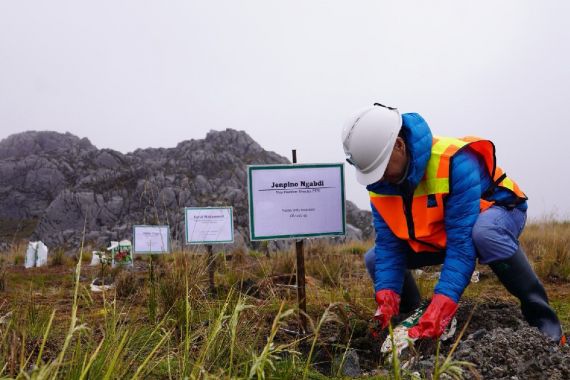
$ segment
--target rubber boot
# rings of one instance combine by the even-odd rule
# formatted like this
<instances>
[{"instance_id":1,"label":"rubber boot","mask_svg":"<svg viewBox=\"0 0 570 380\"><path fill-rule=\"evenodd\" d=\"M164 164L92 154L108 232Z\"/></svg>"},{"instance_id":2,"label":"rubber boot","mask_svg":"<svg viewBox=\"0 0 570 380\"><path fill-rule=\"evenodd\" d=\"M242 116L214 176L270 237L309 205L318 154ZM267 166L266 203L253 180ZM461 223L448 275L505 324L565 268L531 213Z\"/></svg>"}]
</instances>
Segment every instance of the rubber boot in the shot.
<instances>
[{"instance_id":1,"label":"rubber boot","mask_svg":"<svg viewBox=\"0 0 570 380\"><path fill-rule=\"evenodd\" d=\"M545 335L555 341L560 342L562 335L561 324L555 312L549 305L547 295L543 286L531 267L524 253L520 247L511 258L490 263L489 265L501 282L511 294L518 298L521 304L521 310L524 317L531 326L536 327Z\"/></svg>"},{"instance_id":2,"label":"rubber boot","mask_svg":"<svg viewBox=\"0 0 570 380\"><path fill-rule=\"evenodd\" d=\"M413 311L419 307L421 299L419 291L414 278L410 270L406 270L404 280L401 297L400 308L400 313L407 313Z\"/></svg>"}]
</instances>

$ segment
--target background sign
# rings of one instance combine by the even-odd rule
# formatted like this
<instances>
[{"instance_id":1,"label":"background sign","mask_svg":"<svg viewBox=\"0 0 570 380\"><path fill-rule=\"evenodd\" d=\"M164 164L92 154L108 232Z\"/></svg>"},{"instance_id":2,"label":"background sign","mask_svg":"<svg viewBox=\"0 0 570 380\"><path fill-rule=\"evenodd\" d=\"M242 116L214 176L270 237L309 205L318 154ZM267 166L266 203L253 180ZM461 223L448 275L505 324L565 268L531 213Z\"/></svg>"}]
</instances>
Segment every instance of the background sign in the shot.
<instances>
[{"instance_id":1,"label":"background sign","mask_svg":"<svg viewBox=\"0 0 570 380\"><path fill-rule=\"evenodd\" d=\"M170 235L169 226L134 225L133 228L133 250L135 254L153 254L170 253Z\"/></svg>"},{"instance_id":2,"label":"background sign","mask_svg":"<svg viewBox=\"0 0 570 380\"><path fill-rule=\"evenodd\" d=\"M112 257L111 262L113 268L118 265L131 266L133 265L132 248L132 243L128 240L124 240L119 242L113 241L111 242L111 246L106 249L111 252Z\"/></svg>"},{"instance_id":3,"label":"background sign","mask_svg":"<svg viewBox=\"0 0 570 380\"><path fill-rule=\"evenodd\" d=\"M234 242L233 231L233 216L232 207L215 207L197 208L185 208L186 240L187 244L207 244L230 243Z\"/></svg>"},{"instance_id":4,"label":"background sign","mask_svg":"<svg viewBox=\"0 0 570 380\"><path fill-rule=\"evenodd\" d=\"M250 215L250 230L251 240L262 240L333 235L345 235L345 218L344 169L344 164L317 164L305 165L295 164L293 165L261 165L248 167L248 184Z\"/></svg>"}]
</instances>

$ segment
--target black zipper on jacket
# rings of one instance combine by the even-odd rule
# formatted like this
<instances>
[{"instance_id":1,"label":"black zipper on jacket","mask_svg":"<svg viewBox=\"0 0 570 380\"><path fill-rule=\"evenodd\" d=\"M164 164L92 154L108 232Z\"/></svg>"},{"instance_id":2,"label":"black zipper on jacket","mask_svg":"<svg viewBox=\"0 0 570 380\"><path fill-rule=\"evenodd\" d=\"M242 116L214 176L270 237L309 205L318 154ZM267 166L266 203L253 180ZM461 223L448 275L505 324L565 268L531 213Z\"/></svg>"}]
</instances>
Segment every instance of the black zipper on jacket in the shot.
<instances>
[{"instance_id":1,"label":"black zipper on jacket","mask_svg":"<svg viewBox=\"0 0 570 380\"><path fill-rule=\"evenodd\" d=\"M412 211L413 194L409 191L409 187L407 183L403 186L404 190L402 195L404 212L406 218L408 233L411 239L415 240L415 228L413 220Z\"/></svg>"}]
</instances>

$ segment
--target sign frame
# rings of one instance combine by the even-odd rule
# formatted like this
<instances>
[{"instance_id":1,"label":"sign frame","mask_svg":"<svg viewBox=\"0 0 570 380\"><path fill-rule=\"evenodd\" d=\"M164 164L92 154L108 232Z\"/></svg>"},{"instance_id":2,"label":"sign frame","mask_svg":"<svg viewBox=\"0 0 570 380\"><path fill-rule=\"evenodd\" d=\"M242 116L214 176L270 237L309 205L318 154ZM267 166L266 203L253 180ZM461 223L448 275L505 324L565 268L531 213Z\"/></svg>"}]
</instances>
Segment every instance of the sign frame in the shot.
<instances>
[{"instance_id":1,"label":"sign frame","mask_svg":"<svg viewBox=\"0 0 570 380\"><path fill-rule=\"evenodd\" d=\"M209 207L184 207L185 229L185 245L193 245L202 244L206 245L215 244L230 244L234 243L234 229L233 210L233 206L213 206ZM231 240L215 241L194 241L190 242L188 239L188 217L187 210L219 210L217 209L229 210L230 218Z\"/></svg>"},{"instance_id":2,"label":"sign frame","mask_svg":"<svg viewBox=\"0 0 570 380\"><path fill-rule=\"evenodd\" d=\"M255 241L280 240L287 240L304 238L346 236L346 201L345 184L344 163L303 164L293 164L280 164L258 165L248 165L247 169L248 181L248 201L250 240ZM341 189L340 190L342 203L342 232L315 233L303 234L288 234L282 235L260 236L255 236L255 229L253 213L253 193L251 188L253 171L262 169L277 170L302 169L319 168L332 168L340 168Z\"/></svg>"},{"instance_id":3,"label":"sign frame","mask_svg":"<svg viewBox=\"0 0 570 380\"><path fill-rule=\"evenodd\" d=\"M160 255L167 254L171 253L171 244L170 225L133 225L132 251L133 255L137 254L156 255ZM166 227L167 231L168 237L166 244L167 244L166 251L162 252L154 251L136 251L136 236L135 231L136 227L156 227L154 228L161 227Z\"/></svg>"}]
</instances>

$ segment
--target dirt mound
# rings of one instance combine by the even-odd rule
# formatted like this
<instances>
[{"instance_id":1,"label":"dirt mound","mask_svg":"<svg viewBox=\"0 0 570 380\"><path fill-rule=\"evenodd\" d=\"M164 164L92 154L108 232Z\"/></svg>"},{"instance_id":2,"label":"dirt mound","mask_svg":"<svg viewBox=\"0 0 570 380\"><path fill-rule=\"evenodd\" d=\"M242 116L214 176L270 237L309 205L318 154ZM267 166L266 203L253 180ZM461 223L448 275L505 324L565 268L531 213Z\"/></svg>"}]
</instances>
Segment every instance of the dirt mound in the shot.
<instances>
[{"instance_id":1,"label":"dirt mound","mask_svg":"<svg viewBox=\"0 0 570 380\"><path fill-rule=\"evenodd\" d=\"M505 328L500 327L490 331L484 330L479 330L469 336L461 342L456 353L455 358L459 360L464 360L475 364L477 370L484 379L512 379L514 375L520 379L570 379L570 347L560 347L547 340L537 329L528 326L519 329ZM465 378L476 378L473 374Z\"/></svg>"},{"instance_id":2,"label":"dirt mound","mask_svg":"<svg viewBox=\"0 0 570 380\"><path fill-rule=\"evenodd\" d=\"M513 304L493 302L478 304L463 301L456 316L458 320L458 334L471 314L471 320L453 356L455 360L465 361L473 364L474 368L464 371L465 379L570 379L570 346L561 347L547 339L535 328L529 326L524 320L517 305ZM417 341L415 355L402 358L404 362L408 361L408 370L424 373L433 373L433 364L435 360L435 344L431 341ZM443 342L440 349L445 358L454 342Z\"/></svg>"}]
</instances>

